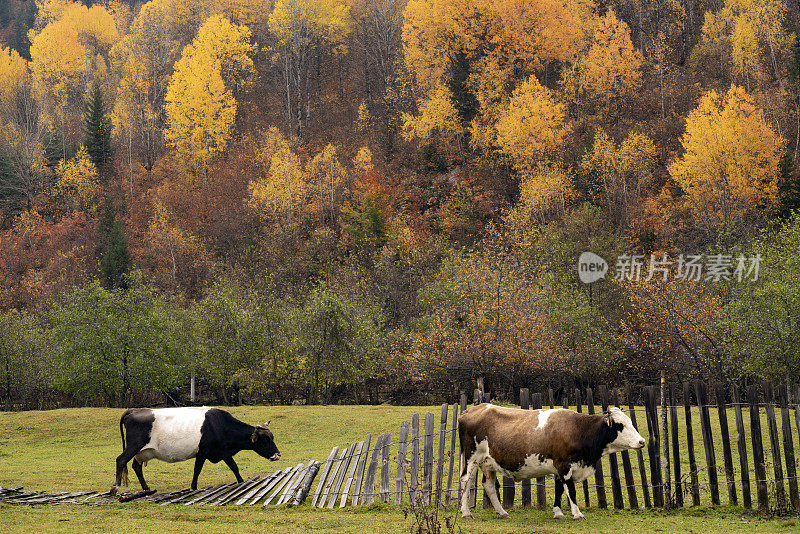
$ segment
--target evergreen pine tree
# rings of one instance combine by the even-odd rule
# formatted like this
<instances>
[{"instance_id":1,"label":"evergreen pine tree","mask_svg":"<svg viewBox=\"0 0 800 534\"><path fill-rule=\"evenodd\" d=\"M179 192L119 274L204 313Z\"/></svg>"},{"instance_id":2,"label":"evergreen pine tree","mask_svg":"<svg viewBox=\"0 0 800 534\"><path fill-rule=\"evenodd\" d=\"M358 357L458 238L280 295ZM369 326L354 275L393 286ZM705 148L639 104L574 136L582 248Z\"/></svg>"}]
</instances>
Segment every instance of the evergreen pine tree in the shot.
<instances>
[{"instance_id":1,"label":"evergreen pine tree","mask_svg":"<svg viewBox=\"0 0 800 534\"><path fill-rule=\"evenodd\" d=\"M130 260L127 241L121 224L116 217L116 209L111 201L107 200L103 216L100 222L100 230L105 239L105 250L101 262L101 275L104 286L109 289L125 288L124 274L128 271Z\"/></svg>"},{"instance_id":2,"label":"evergreen pine tree","mask_svg":"<svg viewBox=\"0 0 800 534\"><path fill-rule=\"evenodd\" d=\"M84 122L85 146L96 167L102 172L110 160L111 156L111 124L106 115L106 111L102 93L98 83L94 81L92 85L86 100L86 106L84 116Z\"/></svg>"}]
</instances>

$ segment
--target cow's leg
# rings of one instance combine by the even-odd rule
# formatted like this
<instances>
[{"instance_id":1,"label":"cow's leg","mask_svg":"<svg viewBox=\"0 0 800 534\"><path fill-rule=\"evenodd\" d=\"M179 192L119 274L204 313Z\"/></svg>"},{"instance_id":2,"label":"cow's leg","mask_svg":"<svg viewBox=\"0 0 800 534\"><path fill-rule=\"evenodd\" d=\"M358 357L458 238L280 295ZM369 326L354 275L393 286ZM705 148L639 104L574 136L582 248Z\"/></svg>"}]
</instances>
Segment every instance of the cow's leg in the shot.
<instances>
[{"instance_id":1,"label":"cow's leg","mask_svg":"<svg viewBox=\"0 0 800 534\"><path fill-rule=\"evenodd\" d=\"M570 503L573 519L585 519L585 516L581 512L578 507L577 503L575 487L575 483L572 477L571 477L567 479L566 478L565 483L567 487L567 496Z\"/></svg>"},{"instance_id":2,"label":"cow's leg","mask_svg":"<svg viewBox=\"0 0 800 534\"><path fill-rule=\"evenodd\" d=\"M132 467L138 479L143 491L148 491L149 488L143 477L143 469L142 471L143 465L135 457L132 462Z\"/></svg>"},{"instance_id":3,"label":"cow's leg","mask_svg":"<svg viewBox=\"0 0 800 534\"><path fill-rule=\"evenodd\" d=\"M496 513L502 518L508 518L509 516L507 512L502 507L497 494L495 485L496 479L496 473L489 469L483 469L485 479L483 483L484 489L492 504Z\"/></svg>"},{"instance_id":4,"label":"cow's leg","mask_svg":"<svg viewBox=\"0 0 800 534\"><path fill-rule=\"evenodd\" d=\"M115 481L110 490L110 495L115 495L121 485L128 486L128 473L127 464L141 449L145 445L136 443L129 443L121 455L119 455L116 460L116 474Z\"/></svg>"},{"instance_id":5,"label":"cow's leg","mask_svg":"<svg viewBox=\"0 0 800 534\"><path fill-rule=\"evenodd\" d=\"M229 458L224 458L224 461L229 468L231 469L239 483L244 482L240 475L239 470L237 465L232 457L227 457Z\"/></svg>"},{"instance_id":6,"label":"cow's leg","mask_svg":"<svg viewBox=\"0 0 800 534\"><path fill-rule=\"evenodd\" d=\"M470 488L473 487L474 481L477 476L478 468L477 462L470 460L466 464L465 472L462 476L460 481L461 489L461 509L462 517L467 518L474 518L469 508L469 502Z\"/></svg>"},{"instance_id":7,"label":"cow's leg","mask_svg":"<svg viewBox=\"0 0 800 534\"><path fill-rule=\"evenodd\" d=\"M191 486L192 491L197 489L197 483L199 475L205 462L205 457L201 454L197 454L196 458Z\"/></svg>"},{"instance_id":8,"label":"cow's leg","mask_svg":"<svg viewBox=\"0 0 800 534\"><path fill-rule=\"evenodd\" d=\"M554 514L554 519L565 519L561 509L561 500L564 488L564 481L559 475L555 475L555 497L553 510Z\"/></svg>"}]
</instances>

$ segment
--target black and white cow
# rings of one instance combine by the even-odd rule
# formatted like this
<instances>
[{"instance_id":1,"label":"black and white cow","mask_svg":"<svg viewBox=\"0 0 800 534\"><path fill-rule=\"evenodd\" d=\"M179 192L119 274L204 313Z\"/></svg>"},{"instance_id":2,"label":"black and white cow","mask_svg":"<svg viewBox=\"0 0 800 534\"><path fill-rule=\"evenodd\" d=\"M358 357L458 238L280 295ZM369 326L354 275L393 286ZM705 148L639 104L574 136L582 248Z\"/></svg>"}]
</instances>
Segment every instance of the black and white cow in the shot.
<instances>
[{"instance_id":1,"label":"black and white cow","mask_svg":"<svg viewBox=\"0 0 800 534\"><path fill-rule=\"evenodd\" d=\"M239 482L243 480L233 459L234 455L242 450L252 450L261 456L272 461L279 460L280 456L268 423L254 427L236 419L224 410L205 407L187 407L158 409L138 408L126 410L121 417L120 423L123 451L116 459L116 478L110 494L115 494L120 485L128 482L127 463L133 459L132 466L143 489L150 489L144 479L142 469L150 459L157 459L172 463L195 458L194 474L190 488L196 489L199 475L206 459L213 463L224 461L233 472Z\"/></svg>"},{"instance_id":2,"label":"black and white cow","mask_svg":"<svg viewBox=\"0 0 800 534\"><path fill-rule=\"evenodd\" d=\"M609 408L605 413L597 415L582 414L568 409L526 410L502 407L490 404L481 404L465 411L459 418L459 431L461 447L461 486L462 496L461 509L463 517L472 517L468 503L470 486L480 467L485 476L484 488L497 514L504 518L509 516L500 504L495 488L495 480L497 472L518 481L551 474L556 476L554 511L555 519L565 518L560 508L564 485L568 490L568 498L574 519L585 519L578 507L575 492L575 483L583 481L594 473L594 465L604 455L630 449L641 449L646 442L633 425L629 417L616 407Z\"/></svg>"}]
</instances>

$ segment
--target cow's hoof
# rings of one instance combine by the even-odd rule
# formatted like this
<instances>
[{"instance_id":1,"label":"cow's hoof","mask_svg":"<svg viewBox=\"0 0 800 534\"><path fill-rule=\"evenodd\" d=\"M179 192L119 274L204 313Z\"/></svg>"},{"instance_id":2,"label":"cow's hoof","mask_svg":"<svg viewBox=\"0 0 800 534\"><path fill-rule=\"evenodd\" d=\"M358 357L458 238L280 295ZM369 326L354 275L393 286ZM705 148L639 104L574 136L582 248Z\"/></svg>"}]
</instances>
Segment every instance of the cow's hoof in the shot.
<instances>
[{"instance_id":1,"label":"cow's hoof","mask_svg":"<svg viewBox=\"0 0 800 534\"><path fill-rule=\"evenodd\" d=\"M116 495L118 490L118 486L114 485L112 485L109 491L109 493L111 496L115 496Z\"/></svg>"},{"instance_id":2,"label":"cow's hoof","mask_svg":"<svg viewBox=\"0 0 800 534\"><path fill-rule=\"evenodd\" d=\"M560 509L559 508L555 508L557 509L554 509L554 519L566 519L564 515Z\"/></svg>"},{"instance_id":3,"label":"cow's hoof","mask_svg":"<svg viewBox=\"0 0 800 534\"><path fill-rule=\"evenodd\" d=\"M582 514L574 516L573 515L573 519L576 520L586 520L585 516Z\"/></svg>"},{"instance_id":4,"label":"cow's hoof","mask_svg":"<svg viewBox=\"0 0 800 534\"><path fill-rule=\"evenodd\" d=\"M462 514L462 518L467 519L474 519L474 517L472 513L465 513L467 514Z\"/></svg>"},{"instance_id":5,"label":"cow's hoof","mask_svg":"<svg viewBox=\"0 0 800 534\"><path fill-rule=\"evenodd\" d=\"M506 512L503 513L498 515L500 519L507 519L509 518L509 514Z\"/></svg>"}]
</instances>

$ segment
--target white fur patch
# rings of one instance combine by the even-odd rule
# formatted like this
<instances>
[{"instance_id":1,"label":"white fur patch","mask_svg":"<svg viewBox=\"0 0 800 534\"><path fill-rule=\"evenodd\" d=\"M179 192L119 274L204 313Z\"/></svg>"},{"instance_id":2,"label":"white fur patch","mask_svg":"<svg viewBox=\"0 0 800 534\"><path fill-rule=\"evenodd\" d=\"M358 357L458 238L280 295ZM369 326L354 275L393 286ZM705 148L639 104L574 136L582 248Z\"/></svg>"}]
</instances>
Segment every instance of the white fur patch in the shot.
<instances>
[{"instance_id":1,"label":"white fur patch","mask_svg":"<svg viewBox=\"0 0 800 534\"><path fill-rule=\"evenodd\" d=\"M572 479L576 482L581 482L585 480L594 474L595 470L594 466L585 466L580 463L571 463L569 472L567 474L564 478L567 479Z\"/></svg>"},{"instance_id":2,"label":"white fur patch","mask_svg":"<svg viewBox=\"0 0 800 534\"><path fill-rule=\"evenodd\" d=\"M553 461L546 458L542 461L540 461L540 454L531 454L526 457L523 466L516 472L510 474L517 480L523 480L551 474L557 474Z\"/></svg>"},{"instance_id":3,"label":"white fur patch","mask_svg":"<svg viewBox=\"0 0 800 534\"><path fill-rule=\"evenodd\" d=\"M562 409L558 409L553 409L541 410L538 415L538 423L536 427L537 430L543 430L547 424L549 418L551 414Z\"/></svg>"},{"instance_id":4,"label":"white fur patch","mask_svg":"<svg viewBox=\"0 0 800 534\"><path fill-rule=\"evenodd\" d=\"M211 408L205 407L188 407L184 408L169 408L153 410L154 418L150 440L134 458L143 463L153 458L172 463L194 458L198 453L201 434L201 427L205 420L205 414Z\"/></svg>"}]
</instances>

